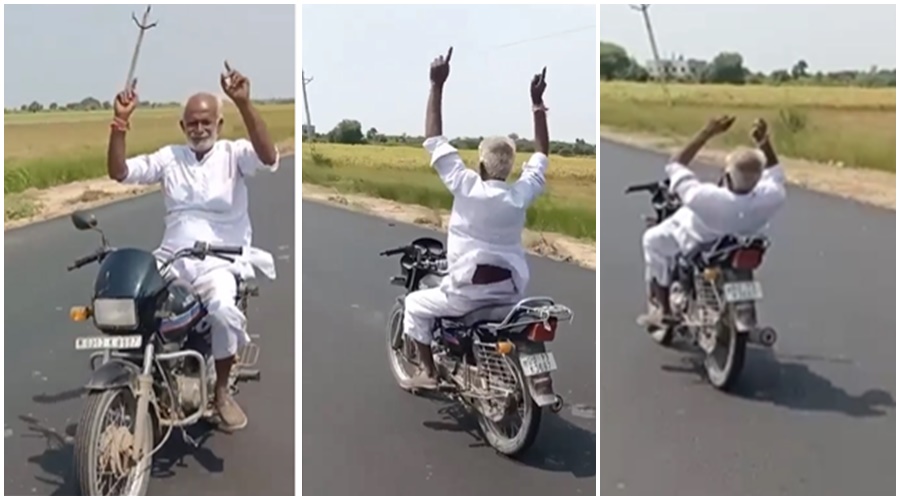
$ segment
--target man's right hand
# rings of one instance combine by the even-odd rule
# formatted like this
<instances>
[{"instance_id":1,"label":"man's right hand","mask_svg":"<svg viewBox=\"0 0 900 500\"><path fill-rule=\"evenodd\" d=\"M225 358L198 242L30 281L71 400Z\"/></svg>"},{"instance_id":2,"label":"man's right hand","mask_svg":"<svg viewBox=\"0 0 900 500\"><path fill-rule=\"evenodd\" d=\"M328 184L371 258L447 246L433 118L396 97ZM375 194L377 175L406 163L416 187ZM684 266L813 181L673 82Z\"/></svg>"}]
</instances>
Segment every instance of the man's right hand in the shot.
<instances>
[{"instance_id":1,"label":"man's right hand","mask_svg":"<svg viewBox=\"0 0 900 500\"><path fill-rule=\"evenodd\" d=\"M530 88L532 103L537 106L543 104L543 94L546 88L546 83L545 79L546 75L546 67L544 67L541 73L535 75L532 79Z\"/></svg>"},{"instance_id":2,"label":"man's right hand","mask_svg":"<svg viewBox=\"0 0 900 500\"><path fill-rule=\"evenodd\" d=\"M708 133L712 135L718 135L727 131L736 120L736 116L729 116L725 116L717 117L710 119L705 128Z\"/></svg>"},{"instance_id":3,"label":"man's right hand","mask_svg":"<svg viewBox=\"0 0 900 500\"><path fill-rule=\"evenodd\" d=\"M119 93L114 100L114 116L119 119L128 122L138 103L138 97L136 90L137 79L134 79L129 88Z\"/></svg>"},{"instance_id":4,"label":"man's right hand","mask_svg":"<svg viewBox=\"0 0 900 500\"><path fill-rule=\"evenodd\" d=\"M441 56L437 57L432 63L430 69L430 79L433 85L442 86L448 78L450 69L449 63L454 49L450 47L446 56L447 57Z\"/></svg>"},{"instance_id":5,"label":"man's right hand","mask_svg":"<svg viewBox=\"0 0 900 500\"><path fill-rule=\"evenodd\" d=\"M754 121L751 132L751 136L757 145L761 145L768 140L768 126L765 120L761 118Z\"/></svg>"}]
</instances>

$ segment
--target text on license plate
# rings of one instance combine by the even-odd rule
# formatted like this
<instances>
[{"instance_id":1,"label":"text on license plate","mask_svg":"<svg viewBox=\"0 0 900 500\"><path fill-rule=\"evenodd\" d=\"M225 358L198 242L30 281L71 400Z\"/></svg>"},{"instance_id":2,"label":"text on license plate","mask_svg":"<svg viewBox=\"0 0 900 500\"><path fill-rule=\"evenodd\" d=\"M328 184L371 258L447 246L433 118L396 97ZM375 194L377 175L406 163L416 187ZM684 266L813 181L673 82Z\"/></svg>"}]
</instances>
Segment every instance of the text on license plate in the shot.
<instances>
[{"instance_id":1,"label":"text on license plate","mask_svg":"<svg viewBox=\"0 0 900 500\"><path fill-rule=\"evenodd\" d=\"M749 281L747 282L737 282L725 283L723 286L723 291L726 302L754 301L762 299L763 295L761 285L758 281Z\"/></svg>"},{"instance_id":2,"label":"text on license plate","mask_svg":"<svg viewBox=\"0 0 900 500\"><path fill-rule=\"evenodd\" d=\"M107 336L85 337L79 337L75 339L75 350L132 349L139 349L142 345L142 335L129 335L127 336Z\"/></svg>"},{"instance_id":3,"label":"text on license plate","mask_svg":"<svg viewBox=\"0 0 900 500\"><path fill-rule=\"evenodd\" d=\"M553 371L557 369L557 365L553 353L549 353L528 354L520 356L519 360L525 376L532 376Z\"/></svg>"}]
</instances>

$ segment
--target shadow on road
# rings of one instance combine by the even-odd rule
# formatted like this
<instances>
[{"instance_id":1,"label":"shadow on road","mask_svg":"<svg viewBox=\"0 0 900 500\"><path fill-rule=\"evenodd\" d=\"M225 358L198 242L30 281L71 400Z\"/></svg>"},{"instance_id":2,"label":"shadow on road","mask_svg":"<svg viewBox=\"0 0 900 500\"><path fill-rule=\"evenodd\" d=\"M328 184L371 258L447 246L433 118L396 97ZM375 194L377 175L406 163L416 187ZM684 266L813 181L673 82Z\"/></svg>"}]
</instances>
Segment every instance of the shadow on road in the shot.
<instances>
[{"instance_id":1,"label":"shadow on road","mask_svg":"<svg viewBox=\"0 0 900 500\"><path fill-rule=\"evenodd\" d=\"M543 414L537 437L531 449L517 459L519 463L547 471L571 473L575 478L588 478L596 476L596 434L592 431L581 428L546 410ZM443 417L441 421L429 421L422 424L427 428L438 431L446 431L463 433L473 438L470 447L489 447L481 435L475 416L464 408L461 404L434 396L427 397L439 405L438 414ZM564 407L563 412L569 409Z\"/></svg>"},{"instance_id":2,"label":"shadow on road","mask_svg":"<svg viewBox=\"0 0 900 500\"><path fill-rule=\"evenodd\" d=\"M52 428L46 427L33 417L20 415L18 418L27 425L28 432L20 437L27 439L43 439L45 443L45 450L39 455L28 457L28 462L39 466L43 474L34 477L38 482L55 488L49 495L56 496L71 496L79 494L72 465L74 439L76 424L69 424L62 434Z\"/></svg>"},{"instance_id":3,"label":"shadow on road","mask_svg":"<svg viewBox=\"0 0 900 500\"><path fill-rule=\"evenodd\" d=\"M748 348L744 369L738 382L730 392L736 397L773 404L793 410L837 412L853 417L878 417L886 414L886 409L896 407L892 393L882 389L870 389L854 396L821 375L811 370L807 364L792 360L804 360L842 364L850 364L849 360L824 358L813 356L798 356L786 355L780 360L768 349ZM684 365L680 367L664 366L663 370L673 372L691 372L700 375L704 371L701 356L691 356L683 358Z\"/></svg>"},{"instance_id":4,"label":"shadow on road","mask_svg":"<svg viewBox=\"0 0 900 500\"><path fill-rule=\"evenodd\" d=\"M42 439L46 442L42 453L28 458L28 462L39 466L43 474L35 476L36 481L55 488L49 495L56 496L75 496L80 494L74 467L74 439L77 429L77 424L69 424L63 433L44 425L34 417L26 416L17 417L27 425L27 432L20 436L25 439ZM187 469L184 458L190 456L209 473L221 473L224 469L224 461L203 445L215 433L209 426L198 424L187 430L189 435L199 444L196 448L182 439L180 430L175 429L166 444L159 450L154 458L152 473L152 480L166 479L175 476L175 468Z\"/></svg>"}]
</instances>

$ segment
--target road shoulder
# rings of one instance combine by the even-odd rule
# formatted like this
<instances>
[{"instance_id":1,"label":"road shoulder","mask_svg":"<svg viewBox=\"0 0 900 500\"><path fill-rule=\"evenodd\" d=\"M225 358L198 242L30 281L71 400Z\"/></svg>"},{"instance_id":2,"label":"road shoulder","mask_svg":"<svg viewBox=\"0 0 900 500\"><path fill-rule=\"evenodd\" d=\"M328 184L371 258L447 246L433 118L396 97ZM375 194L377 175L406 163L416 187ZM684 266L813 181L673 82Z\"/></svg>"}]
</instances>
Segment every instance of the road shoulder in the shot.
<instances>
[{"instance_id":1,"label":"road shoulder","mask_svg":"<svg viewBox=\"0 0 900 500\"><path fill-rule=\"evenodd\" d=\"M303 183L302 188L303 199L380 217L386 219L415 225L438 231L445 231L449 217L449 212L444 210L436 210L414 205L408 205L384 199L356 194L340 193L335 189L311 184ZM596 270L596 243L588 241L580 240L558 234L526 230L523 235L523 241L529 253L564 262L572 263L587 269Z\"/></svg>"},{"instance_id":2,"label":"road shoulder","mask_svg":"<svg viewBox=\"0 0 900 500\"><path fill-rule=\"evenodd\" d=\"M143 186L125 185L106 178L74 182L42 190L30 189L23 192L4 196L5 214L4 231L18 228L69 214L79 210L85 210L138 196L159 190L159 186ZM283 159L294 155L294 138L282 142L277 145ZM17 217L7 219L10 213L15 213Z\"/></svg>"},{"instance_id":3,"label":"road shoulder","mask_svg":"<svg viewBox=\"0 0 900 500\"><path fill-rule=\"evenodd\" d=\"M849 199L895 211L896 176L888 172L859 168L853 168L837 164L826 164L791 158L781 158L789 183L810 190ZM611 127L601 126L600 133L601 139L666 155L672 154L687 139L671 138L642 133L624 132ZM707 149L698 154L699 161L719 166L724 165L724 159L728 152L723 150Z\"/></svg>"}]
</instances>

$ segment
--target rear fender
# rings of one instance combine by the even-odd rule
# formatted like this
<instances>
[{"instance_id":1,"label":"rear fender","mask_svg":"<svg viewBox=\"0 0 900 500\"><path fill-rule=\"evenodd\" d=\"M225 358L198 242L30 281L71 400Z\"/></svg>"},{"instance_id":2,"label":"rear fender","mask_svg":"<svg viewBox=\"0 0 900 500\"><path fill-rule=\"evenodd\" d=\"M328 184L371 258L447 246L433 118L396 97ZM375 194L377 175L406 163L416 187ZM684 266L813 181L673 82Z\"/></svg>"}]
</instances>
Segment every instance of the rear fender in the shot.
<instances>
[{"instance_id":1,"label":"rear fender","mask_svg":"<svg viewBox=\"0 0 900 500\"><path fill-rule=\"evenodd\" d=\"M89 390L105 390L124 387L132 387L141 371L139 367L129 361L117 359L111 359L93 371L89 380L84 387Z\"/></svg>"}]
</instances>

